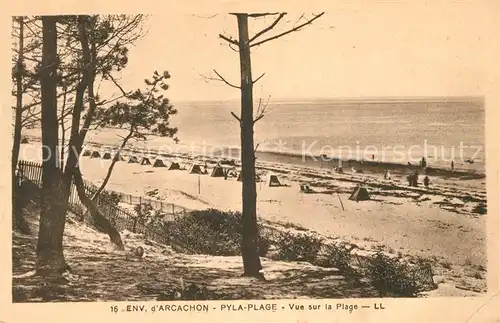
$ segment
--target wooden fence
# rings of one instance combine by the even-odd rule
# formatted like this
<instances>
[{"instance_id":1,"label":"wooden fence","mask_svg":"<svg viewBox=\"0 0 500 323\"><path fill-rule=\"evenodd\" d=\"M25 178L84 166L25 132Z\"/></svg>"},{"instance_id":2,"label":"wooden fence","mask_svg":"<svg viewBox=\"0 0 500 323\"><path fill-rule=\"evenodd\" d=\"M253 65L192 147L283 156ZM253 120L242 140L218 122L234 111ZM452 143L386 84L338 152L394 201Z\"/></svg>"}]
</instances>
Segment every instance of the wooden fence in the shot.
<instances>
[{"instance_id":1,"label":"wooden fence","mask_svg":"<svg viewBox=\"0 0 500 323\"><path fill-rule=\"evenodd\" d=\"M118 206L112 205L102 194L95 201L100 211L119 231L126 230L136 233L143 234L145 238L164 244L175 244L185 249L181 241L177 241L172 237L167 237L156 229L139 220L135 212ZM188 211L187 209L174 204L142 197L138 197L109 190L104 192L117 194L120 198L120 202L132 204L150 204L154 209L162 211L163 219L169 221L174 221L180 216L185 215ZM23 180L28 180L41 188L42 182L42 164L28 161L19 161L18 166L17 181L19 184ZM80 216L89 223L93 223L92 218L87 214L85 206L81 203L75 186L72 182L69 200L69 207L72 212ZM97 191L98 187L90 182L84 181L84 185L87 196L91 196Z\"/></svg>"}]
</instances>

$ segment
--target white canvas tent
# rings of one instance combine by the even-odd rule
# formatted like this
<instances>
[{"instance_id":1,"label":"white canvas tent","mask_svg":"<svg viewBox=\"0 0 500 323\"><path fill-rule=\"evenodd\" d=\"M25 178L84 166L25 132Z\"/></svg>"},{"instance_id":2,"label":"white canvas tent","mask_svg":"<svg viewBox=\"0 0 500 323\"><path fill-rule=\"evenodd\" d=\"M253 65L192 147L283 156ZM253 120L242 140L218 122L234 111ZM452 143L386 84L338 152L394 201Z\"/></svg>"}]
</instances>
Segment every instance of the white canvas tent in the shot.
<instances>
[{"instance_id":1,"label":"white canvas tent","mask_svg":"<svg viewBox=\"0 0 500 323\"><path fill-rule=\"evenodd\" d=\"M157 158L154 163L153 166L154 167L166 167L166 166L162 159L158 158Z\"/></svg>"},{"instance_id":2,"label":"white canvas tent","mask_svg":"<svg viewBox=\"0 0 500 323\"><path fill-rule=\"evenodd\" d=\"M112 158L111 153L109 152L107 152L103 154L102 159L108 160Z\"/></svg>"},{"instance_id":3,"label":"white canvas tent","mask_svg":"<svg viewBox=\"0 0 500 323\"><path fill-rule=\"evenodd\" d=\"M150 158L144 157L141 160L140 165L151 165L151 163L149 159Z\"/></svg>"},{"instance_id":4,"label":"white canvas tent","mask_svg":"<svg viewBox=\"0 0 500 323\"><path fill-rule=\"evenodd\" d=\"M90 158L100 158L101 156L99 152L97 151L93 151L90 156Z\"/></svg>"},{"instance_id":5,"label":"white canvas tent","mask_svg":"<svg viewBox=\"0 0 500 323\"><path fill-rule=\"evenodd\" d=\"M170 163L170 164L168 168L168 170L179 170L180 168L180 167L179 163L175 162L174 162Z\"/></svg>"},{"instance_id":6,"label":"white canvas tent","mask_svg":"<svg viewBox=\"0 0 500 323\"><path fill-rule=\"evenodd\" d=\"M129 155L128 163L137 163L139 162L137 157L133 155L131 155L130 157Z\"/></svg>"},{"instance_id":7,"label":"white canvas tent","mask_svg":"<svg viewBox=\"0 0 500 323\"><path fill-rule=\"evenodd\" d=\"M274 174L268 174L266 178L266 185L270 187L277 187L282 186L282 183L278 175Z\"/></svg>"},{"instance_id":8,"label":"white canvas tent","mask_svg":"<svg viewBox=\"0 0 500 323\"><path fill-rule=\"evenodd\" d=\"M203 173L201 169L200 165L196 164L192 164L189 168L188 172L191 174L201 174Z\"/></svg>"}]
</instances>

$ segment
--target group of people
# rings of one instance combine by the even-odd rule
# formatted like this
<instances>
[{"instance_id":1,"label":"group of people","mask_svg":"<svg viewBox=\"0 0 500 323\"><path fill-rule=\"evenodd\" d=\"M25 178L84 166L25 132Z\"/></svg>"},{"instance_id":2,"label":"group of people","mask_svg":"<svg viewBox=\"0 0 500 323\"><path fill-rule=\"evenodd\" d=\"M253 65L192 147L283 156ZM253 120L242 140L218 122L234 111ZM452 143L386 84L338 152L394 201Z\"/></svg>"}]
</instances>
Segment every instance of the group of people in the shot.
<instances>
[{"instance_id":1,"label":"group of people","mask_svg":"<svg viewBox=\"0 0 500 323\"><path fill-rule=\"evenodd\" d=\"M413 187L417 187L418 185L419 172L417 171L414 172L414 173L407 176L407 181L408 179L409 186ZM428 187L430 183L430 180L428 176L426 175L423 180L423 183L425 187Z\"/></svg>"},{"instance_id":2,"label":"group of people","mask_svg":"<svg viewBox=\"0 0 500 323\"><path fill-rule=\"evenodd\" d=\"M410 187L418 187L419 171L417 170L416 169L414 173L407 176L407 179ZM425 157L422 157L419 164L420 168L424 170L425 173L427 170L427 161ZM424 187L428 187L430 183L430 180L427 174L426 175L423 180Z\"/></svg>"}]
</instances>

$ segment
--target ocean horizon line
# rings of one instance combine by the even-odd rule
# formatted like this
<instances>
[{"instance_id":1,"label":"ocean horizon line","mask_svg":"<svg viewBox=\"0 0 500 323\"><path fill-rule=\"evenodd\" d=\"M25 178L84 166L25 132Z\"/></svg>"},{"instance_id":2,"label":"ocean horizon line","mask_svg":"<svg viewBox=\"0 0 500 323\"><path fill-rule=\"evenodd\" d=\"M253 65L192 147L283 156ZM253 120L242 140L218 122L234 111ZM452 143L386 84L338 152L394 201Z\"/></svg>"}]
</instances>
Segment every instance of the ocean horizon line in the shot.
<instances>
[{"instance_id":1,"label":"ocean horizon line","mask_svg":"<svg viewBox=\"0 0 500 323\"><path fill-rule=\"evenodd\" d=\"M377 96L355 97L325 97L281 98L270 98L269 102L274 104L279 103L298 103L303 102L307 103L322 102L355 103L353 104L360 103L412 103L418 102L427 103L473 103L484 104L484 96L474 95L467 95L465 96ZM238 99L223 99L219 100L215 99L203 99L199 100L178 100L177 103L182 104L203 104L226 103L235 103L241 101ZM257 97L254 101L258 101Z\"/></svg>"}]
</instances>

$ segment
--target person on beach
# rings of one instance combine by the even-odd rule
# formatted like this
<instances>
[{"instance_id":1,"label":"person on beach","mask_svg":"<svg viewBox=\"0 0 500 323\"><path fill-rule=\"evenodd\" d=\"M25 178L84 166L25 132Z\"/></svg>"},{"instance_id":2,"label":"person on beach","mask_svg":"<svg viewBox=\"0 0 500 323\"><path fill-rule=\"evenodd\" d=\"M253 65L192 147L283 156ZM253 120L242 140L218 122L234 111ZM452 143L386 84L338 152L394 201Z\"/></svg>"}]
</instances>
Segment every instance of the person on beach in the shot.
<instances>
[{"instance_id":1,"label":"person on beach","mask_svg":"<svg viewBox=\"0 0 500 323\"><path fill-rule=\"evenodd\" d=\"M391 176L389 171L388 168L385 172L384 177L384 179L389 180L387 179L391 179Z\"/></svg>"},{"instance_id":2,"label":"person on beach","mask_svg":"<svg viewBox=\"0 0 500 323\"><path fill-rule=\"evenodd\" d=\"M452 159L451 164L451 171L455 170L454 169L454 162Z\"/></svg>"},{"instance_id":3,"label":"person on beach","mask_svg":"<svg viewBox=\"0 0 500 323\"><path fill-rule=\"evenodd\" d=\"M429 181L430 183L429 177L426 175L423 181L425 187L428 187L429 185Z\"/></svg>"},{"instance_id":4,"label":"person on beach","mask_svg":"<svg viewBox=\"0 0 500 323\"><path fill-rule=\"evenodd\" d=\"M425 157L422 157L421 162L420 164L421 168L426 168L427 164L426 159Z\"/></svg>"}]
</instances>

